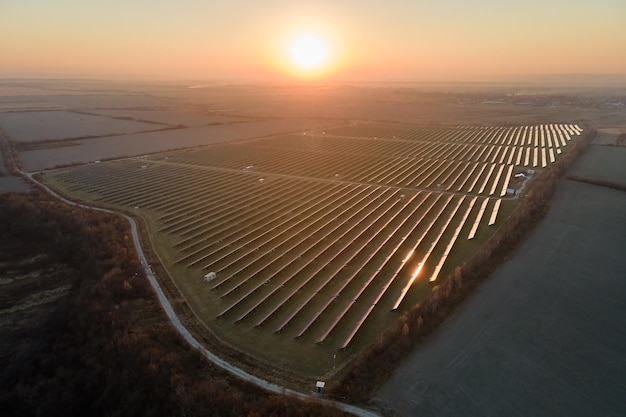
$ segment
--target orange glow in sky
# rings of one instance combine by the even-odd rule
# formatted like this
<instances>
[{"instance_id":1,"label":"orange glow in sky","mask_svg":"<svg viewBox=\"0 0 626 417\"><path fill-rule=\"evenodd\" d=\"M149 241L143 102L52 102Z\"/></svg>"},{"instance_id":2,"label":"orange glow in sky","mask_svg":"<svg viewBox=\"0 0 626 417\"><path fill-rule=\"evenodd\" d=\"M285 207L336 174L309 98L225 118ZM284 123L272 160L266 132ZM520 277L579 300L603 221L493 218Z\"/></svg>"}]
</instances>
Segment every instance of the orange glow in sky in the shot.
<instances>
[{"instance_id":1,"label":"orange glow in sky","mask_svg":"<svg viewBox=\"0 0 626 417\"><path fill-rule=\"evenodd\" d=\"M321 18L295 19L284 24L284 27L278 29L269 35L275 40L268 45L266 62L270 62L275 72L283 74L290 78L301 79L323 79L335 74L349 58L349 54L342 50L342 34L338 32L337 27L332 27Z\"/></svg>"},{"instance_id":2,"label":"orange glow in sky","mask_svg":"<svg viewBox=\"0 0 626 417\"><path fill-rule=\"evenodd\" d=\"M334 66L331 46L325 38L314 32L305 32L297 35L289 41L288 46L284 52L286 59L284 65L286 71L298 77L305 78L316 78L321 77L329 73Z\"/></svg>"},{"instance_id":3,"label":"orange glow in sky","mask_svg":"<svg viewBox=\"0 0 626 417\"><path fill-rule=\"evenodd\" d=\"M390 3L378 2L317 0L252 2L243 0L220 2L189 0L181 4L143 0L94 0L78 2L3 0L0 16L0 77L41 76L85 76L115 78L212 79L285 81L305 78L368 81L488 80L497 77L555 74L626 74L626 26L622 23L626 12L626 1L616 0L553 2L530 0L523 2L503 2L494 0L421 2L402 0Z\"/></svg>"}]
</instances>

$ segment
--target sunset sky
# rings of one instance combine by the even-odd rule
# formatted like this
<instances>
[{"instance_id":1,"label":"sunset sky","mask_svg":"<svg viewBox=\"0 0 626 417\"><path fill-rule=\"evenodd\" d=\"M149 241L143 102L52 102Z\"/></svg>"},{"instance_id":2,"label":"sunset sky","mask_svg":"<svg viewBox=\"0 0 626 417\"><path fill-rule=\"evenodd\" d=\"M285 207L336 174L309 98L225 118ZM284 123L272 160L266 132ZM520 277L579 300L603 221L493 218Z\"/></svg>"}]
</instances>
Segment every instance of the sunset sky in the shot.
<instances>
[{"instance_id":1,"label":"sunset sky","mask_svg":"<svg viewBox=\"0 0 626 417\"><path fill-rule=\"evenodd\" d=\"M265 80L277 81L304 78L350 81L465 81L547 74L626 74L626 0L534 0L518 1L488 0L392 0L294 1L274 0L253 1L149 0L0 0L0 76L18 77L23 76L96 77L117 78ZM324 44L322 62L313 69L304 69L293 60L293 41L304 34Z\"/></svg>"}]
</instances>

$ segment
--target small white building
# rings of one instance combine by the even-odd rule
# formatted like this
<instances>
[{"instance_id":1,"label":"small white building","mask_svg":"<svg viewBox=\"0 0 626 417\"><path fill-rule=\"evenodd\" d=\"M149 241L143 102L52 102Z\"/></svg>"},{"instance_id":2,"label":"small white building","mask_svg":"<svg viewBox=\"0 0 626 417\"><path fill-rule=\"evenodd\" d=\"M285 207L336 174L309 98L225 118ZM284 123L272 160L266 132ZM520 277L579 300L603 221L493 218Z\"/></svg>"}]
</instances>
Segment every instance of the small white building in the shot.
<instances>
[{"instance_id":1,"label":"small white building","mask_svg":"<svg viewBox=\"0 0 626 417\"><path fill-rule=\"evenodd\" d=\"M317 381L316 384L316 390L317 394L324 394L325 382L321 381Z\"/></svg>"},{"instance_id":2,"label":"small white building","mask_svg":"<svg viewBox=\"0 0 626 417\"><path fill-rule=\"evenodd\" d=\"M204 280L205 282L209 282L215 279L216 277L216 273L214 272L210 272L205 275L204 276Z\"/></svg>"}]
</instances>

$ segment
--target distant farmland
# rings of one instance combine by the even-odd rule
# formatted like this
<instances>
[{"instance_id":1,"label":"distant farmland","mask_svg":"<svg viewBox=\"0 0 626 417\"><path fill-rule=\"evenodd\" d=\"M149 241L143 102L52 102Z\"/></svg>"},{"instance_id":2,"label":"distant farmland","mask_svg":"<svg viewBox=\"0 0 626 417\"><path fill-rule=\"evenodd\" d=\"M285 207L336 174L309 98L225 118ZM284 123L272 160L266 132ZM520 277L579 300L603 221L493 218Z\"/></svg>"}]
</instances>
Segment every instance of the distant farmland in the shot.
<instances>
[{"instance_id":1,"label":"distant farmland","mask_svg":"<svg viewBox=\"0 0 626 417\"><path fill-rule=\"evenodd\" d=\"M363 124L318 131L217 144L201 148L50 171L44 177L48 183L77 198L141 215L147 220L158 253L192 308L220 338L263 360L310 375L319 375L332 369L334 351L342 360L369 342L404 311L430 293L432 287L472 253L493 233L515 207L527 181L532 181L532 171L548 168L583 130L576 125L562 124L504 127L427 127ZM202 278L213 271L216 275L209 283Z\"/></svg>"},{"instance_id":2,"label":"distant farmland","mask_svg":"<svg viewBox=\"0 0 626 417\"><path fill-rule=\"evenodd\" d=\"M164 126L130 120L122 120L88 114L56 110L58 111L28 111L0 113L0 123L14 140L18 142L30 142L48 140L60 140L78 138L89 136L99 136L140 132L162 129Z\"/></svg>"},{"instance_id":3,"label":"distant farmland","mask_svg":"<svg viewBox=\"0 0 626 417\"><path fill-rule=\"evenodd\" d=\"M165 130L82 140L74 140L61 142L69 146L48 148L43 144L39 149L21 151L20 156L25 170L32 172L61 166L92 162L98 160L119 158L131 155L142 155L171 150L269 135L319 127L320 123L313 120L295 119L286 121L285 120L254 120L244 123L235 123L219 125L212 125L183 129Z\"/></svg>"}]
</instances>

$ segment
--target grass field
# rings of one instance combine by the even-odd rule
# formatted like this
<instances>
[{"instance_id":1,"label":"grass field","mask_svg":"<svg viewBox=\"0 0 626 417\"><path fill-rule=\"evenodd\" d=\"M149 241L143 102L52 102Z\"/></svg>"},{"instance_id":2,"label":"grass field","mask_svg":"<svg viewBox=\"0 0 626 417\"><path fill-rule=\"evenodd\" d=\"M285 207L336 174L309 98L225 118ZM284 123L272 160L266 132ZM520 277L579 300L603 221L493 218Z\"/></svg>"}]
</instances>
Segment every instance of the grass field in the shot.
<instances>
[{"instance_id":1,"label":"grass field","mask_svg":"<svg viewBox=\"0 0 626 417\"><path fill-rule=\"evenodd\" d=\"M626 341L622 330L626 325L626 311L623 294L626 290L623 272L626 268L623 253L626 231L623 213L626 209L626 192L565 180L547 215L510 261L503 265L449 321L443 328L411 356L382 389L378 396L399 416L445 416L526 415L541 416L564 415L573 416L624 415L626 411L623 399L623 377L626 372ZM606 154L582 158L577 170L588 173L612 163L612 157Z\"/></svg>"},{"instance_id":2,"label":"grass field","mask_svg":"<svg viewBox=\"0 0 626 417\"><path fill-rule=\"evenodd\" d=\"M46 173L47 181L72 196L141 215L147 220L158 252L191 307L220 337L256 357L308 376L321 376L332 371L332 357L337 351L339 364L369 342L405 310L425 297L434 285L484 242L518 203L506 190L522 183L510 181L514 174L547 168L581 131L575 125L546 125L503 127L428 127L368 124L216 144L207 147L63 169ZM207 283L202 276L215 271L218 277Z\"/></svg>"}]
</instances>

